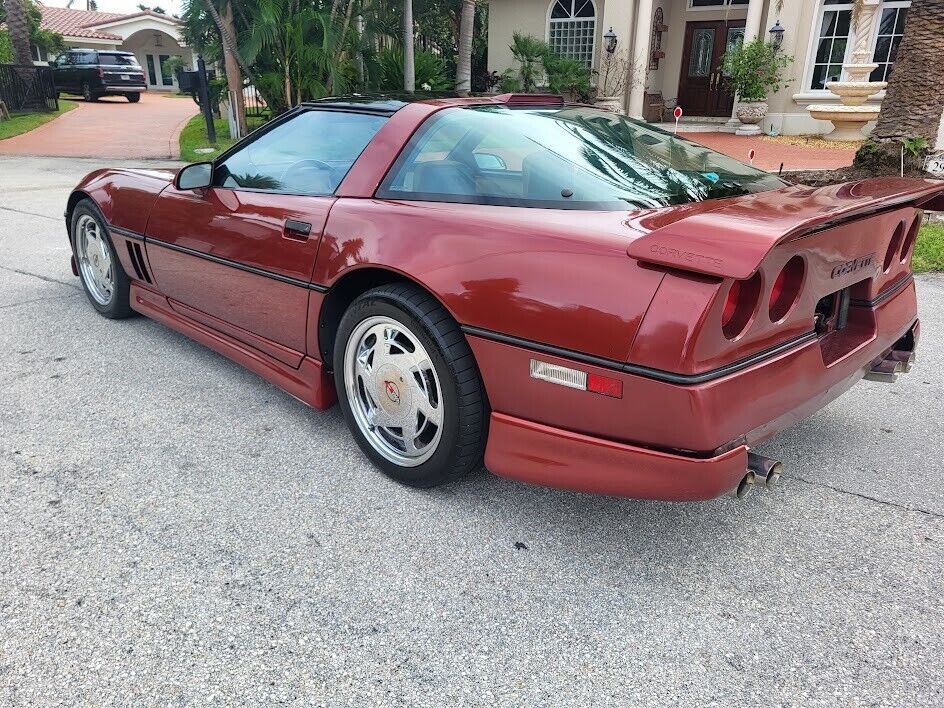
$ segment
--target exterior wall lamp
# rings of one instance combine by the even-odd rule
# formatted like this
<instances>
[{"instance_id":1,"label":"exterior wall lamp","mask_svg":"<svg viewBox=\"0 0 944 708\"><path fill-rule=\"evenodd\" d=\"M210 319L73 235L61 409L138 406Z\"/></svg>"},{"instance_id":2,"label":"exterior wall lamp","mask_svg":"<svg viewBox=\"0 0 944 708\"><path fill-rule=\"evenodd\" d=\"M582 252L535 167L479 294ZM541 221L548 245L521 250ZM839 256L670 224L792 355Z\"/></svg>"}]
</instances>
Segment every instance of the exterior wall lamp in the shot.
<instances>
[{"instance_id":1,"label":"exterior wall lamp","mask_svg":"<svg viewBox=\"0 0 944 708\"><path fill-rule=\"evenodd\" d=\"M785 32L785 28L783 27L778 19L775 24L768 31L771 43L776 51L780 49L782 45Z\"/></svg>"},{"instance_id":2,"label":"exterior wall lamp","mask_svg":"<svg viewBox=\"0 0 944 708\"><path fill-rule=\"evenodd\" d=\"M616 50L618 38L612 27L603 35L605 42L605 49L609 54L613 54Z\"/></svg>"}]
</instances>

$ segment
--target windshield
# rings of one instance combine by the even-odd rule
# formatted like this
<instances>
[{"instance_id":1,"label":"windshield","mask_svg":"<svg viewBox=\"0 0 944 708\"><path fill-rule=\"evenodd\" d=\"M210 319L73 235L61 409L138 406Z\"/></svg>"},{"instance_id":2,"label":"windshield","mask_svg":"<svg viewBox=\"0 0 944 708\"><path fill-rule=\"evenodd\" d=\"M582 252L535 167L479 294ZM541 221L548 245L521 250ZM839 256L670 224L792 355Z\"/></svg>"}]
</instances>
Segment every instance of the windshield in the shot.
<instances>
[{"instance_id":1,"label":"windshield","mask_svg":"<svg viewBox=\"0 0 944 708\"><path fill-rule=\"evenodd\" d=\"M136 57L132 55L118 54L108 54L99 52L99 63L102 65L129 66L139 66Z\"/></svg>"},{"instance_id":2,"label":"windshield","mask_svg":"<svg viewBox=\"0 0 944 708\"><path fill-rule=\"evenodd\" d=\"M540 108L521 109L498 106L447 109L433 116L416 135L380 190L388 197L555 208L609 209L652 208L766 191L786 185L776 177L690 141L615 113L586 107Z\"/></svg>"}]
</instances>

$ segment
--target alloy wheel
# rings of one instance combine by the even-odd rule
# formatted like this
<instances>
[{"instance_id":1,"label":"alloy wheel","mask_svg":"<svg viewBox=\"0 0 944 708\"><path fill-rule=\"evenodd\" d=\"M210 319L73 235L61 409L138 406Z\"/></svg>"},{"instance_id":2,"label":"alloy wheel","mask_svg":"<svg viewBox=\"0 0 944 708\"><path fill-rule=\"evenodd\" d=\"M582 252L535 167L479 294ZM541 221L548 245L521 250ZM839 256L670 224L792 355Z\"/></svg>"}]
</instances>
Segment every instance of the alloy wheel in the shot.
<instances>
[{"instance_id":1,"label":"alloy wheel","mask_svg":"<svg viewBox=\"0 0 944 708\"><path fill-rule=\"evenodd\" d=\"M83 281L90 295L100 305L107 306L112 298L114 290L114 266L109 245L99 223L91 216L83 213L76 222L75 251Z\"/></svg>"},{"instance_id":2,"label":"alloy wheel","mask_svg":"<svg viewBox=\"0 0 944 708\"><path fill-rule=\"evenodd\" d=\"M402 323L389 317L371 316L359 323L352 332L347 342L344 359L344 383L355 421L372 448L386 459L400 466L413 467L423 464L435 453L442 436L443 412L442 390L437 372L425 348L415 334Z\"/></svg>"}]
</instances>

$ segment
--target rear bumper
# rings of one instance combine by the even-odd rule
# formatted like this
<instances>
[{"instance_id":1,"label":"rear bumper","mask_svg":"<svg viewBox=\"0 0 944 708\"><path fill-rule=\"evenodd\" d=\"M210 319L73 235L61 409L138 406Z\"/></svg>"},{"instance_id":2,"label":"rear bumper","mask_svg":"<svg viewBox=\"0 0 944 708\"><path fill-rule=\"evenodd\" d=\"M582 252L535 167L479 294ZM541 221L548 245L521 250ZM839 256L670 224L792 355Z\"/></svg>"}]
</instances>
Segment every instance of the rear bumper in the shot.
<instances>
[{"instance_id":1,"label":"rear bumper","mask_svg":"<svg viewBox=\"0 0 944 708\"><path fill-rule=\"evenodd\" d=\"M147 86L136 85L109 84L102 87L101 91L108 93L124 94L127 93L141 93L147 91Z\"/></svg>"},{"instance_id":2,"label":"rear bumper","mask_svg":"<svg viewBox=\"0 0 944 708\"><path fill-rule=\"evenodd\" d=\"M862 312L859 319L873 322L874 329L848 351L835 352L826 337L812 339L734 373L703 383L682 385L599 367L471 335L469 339L483 375L494 414L486 454L486 467L502 477L569 489L633 497L673 500L707 499L734 489L747 470L747 450L819 410L853 386L907 334L919 334L913 282L892 297ZM533 358L622 380L623 399L610 398L529 378L529 362Z\"/></svg>"},{"instance_id":3,"label":"rear bumper","mask_svg":"<svg viewBox=\"0 0 944 708\"><path fill-rule=\"evenodd\" d=\"M681 501L708 500L735 489L747 472L748 450L743 444L723 454L707 458L688 457L587 436L493 412L491 416L485 466L496 475L524 482L571 490L626 497Z\"/></svg>"}]
</instances>

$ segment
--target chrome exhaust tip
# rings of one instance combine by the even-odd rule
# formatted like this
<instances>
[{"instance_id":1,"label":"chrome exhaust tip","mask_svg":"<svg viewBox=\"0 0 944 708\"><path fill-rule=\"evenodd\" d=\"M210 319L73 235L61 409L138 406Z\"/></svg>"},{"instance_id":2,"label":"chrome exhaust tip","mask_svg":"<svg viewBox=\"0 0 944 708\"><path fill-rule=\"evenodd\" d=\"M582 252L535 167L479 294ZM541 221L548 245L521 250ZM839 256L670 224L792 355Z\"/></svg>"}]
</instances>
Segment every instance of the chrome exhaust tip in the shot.
<instances>
[{"instance_id":1,"label":"chrome exhaust tip","mask_svg":"<svg viewBox=\"0 0 944 708\"><path fill-rule=\"evenodd\" d=\"M756 484L769 488L773 487L778 483L783 470L783 464L779 461L758 454L753 452L748 452L748 469L753 473L754 479Z\"/></svg>"},{"instance_id":2,"label":"chrome exhaust tip","mask_svg":"<svg viewBox=\"0 0 944 708\"><path fill-rule=\"evenodd\" d=\"M737 487L731 490L728 494L732 497L738 499L744 498L751 490L754 484L754 472L748 471L746 475L742 478Z\"/></svg>"}]
</instances>

